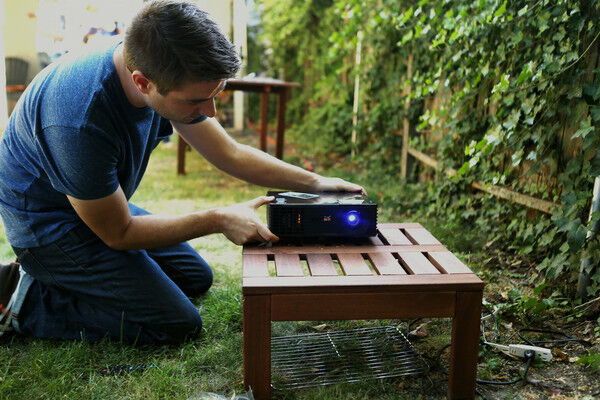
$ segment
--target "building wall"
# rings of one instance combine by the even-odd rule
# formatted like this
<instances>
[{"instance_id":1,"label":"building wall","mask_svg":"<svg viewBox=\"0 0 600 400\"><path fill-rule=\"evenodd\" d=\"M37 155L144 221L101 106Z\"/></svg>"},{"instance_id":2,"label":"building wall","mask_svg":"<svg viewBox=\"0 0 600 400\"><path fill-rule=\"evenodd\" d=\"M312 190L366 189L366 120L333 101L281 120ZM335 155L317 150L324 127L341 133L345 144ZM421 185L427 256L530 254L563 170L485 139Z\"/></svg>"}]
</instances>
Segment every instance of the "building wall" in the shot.
<instances>
[{"instance_id":1,"label":"building wall","mask_svg":"<svg viewBox=\"0 0 600 400\"><path fill-rule=\"evenodd\" d=\"M213 18L221 27L224 33L231 39L232 15L232 0L196 0L196 2L201 9L209 13Z\"/></svg>"},{"instance_id":2,"label":"building wall","mask_svg":"<svg viewBox=\"0 0 600 400\"><path fill-rule=\"evenodd\" d=\"M35 14L39 6L39 0L4 0L4 5L3 9L5 22L3 27L4 49L4 53L5 57L18 57L24 59L30 64L28 75L30 81L39 71L39 65L36 47L37 21Z\"/></svg>"}]
</instances>

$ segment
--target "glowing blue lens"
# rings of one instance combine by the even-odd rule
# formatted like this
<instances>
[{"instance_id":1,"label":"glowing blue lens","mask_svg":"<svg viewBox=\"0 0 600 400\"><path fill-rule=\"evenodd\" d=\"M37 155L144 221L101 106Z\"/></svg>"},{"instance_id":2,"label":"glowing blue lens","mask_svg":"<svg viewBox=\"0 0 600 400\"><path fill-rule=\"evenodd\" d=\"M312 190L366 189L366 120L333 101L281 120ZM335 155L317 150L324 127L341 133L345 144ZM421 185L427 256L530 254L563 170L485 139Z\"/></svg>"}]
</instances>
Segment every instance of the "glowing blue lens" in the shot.
<instances>
[{"instance_id":1,"label":"glowing blue lens","mask_svg":"<svg viewBox=\"0 0 600 400\"><path fill-rule=\"evenodd\" d=\"M350 211L346 216L346 220L348 224L352 226L356 226L360 221L359 217L356 211Z\"/></svg>"}]
</instances>

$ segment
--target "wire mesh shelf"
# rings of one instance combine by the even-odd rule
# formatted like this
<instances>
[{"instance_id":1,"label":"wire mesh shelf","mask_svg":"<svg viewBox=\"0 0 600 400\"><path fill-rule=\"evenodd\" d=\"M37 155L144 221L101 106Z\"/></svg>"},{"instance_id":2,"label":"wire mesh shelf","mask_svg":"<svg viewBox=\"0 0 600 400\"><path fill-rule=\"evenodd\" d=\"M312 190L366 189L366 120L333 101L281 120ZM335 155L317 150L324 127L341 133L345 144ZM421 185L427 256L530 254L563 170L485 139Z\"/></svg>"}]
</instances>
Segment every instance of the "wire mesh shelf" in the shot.
<instances>
[{"instance_id":1,"label":"wire mesh shelf","mask_svg":"<svg viewBox=\"0 0 600 400\"><path fill-rule=\"evenodd\" d=\"M272 338L271 344L272 372L272 386L276 389L302 388L360 381L370 379L378 379L425 373L429 367L423 358L417 353L404 335L395 326L384 326L382 327L361 328L343 331L306 334Z\"/></svg>"}]
</instances>

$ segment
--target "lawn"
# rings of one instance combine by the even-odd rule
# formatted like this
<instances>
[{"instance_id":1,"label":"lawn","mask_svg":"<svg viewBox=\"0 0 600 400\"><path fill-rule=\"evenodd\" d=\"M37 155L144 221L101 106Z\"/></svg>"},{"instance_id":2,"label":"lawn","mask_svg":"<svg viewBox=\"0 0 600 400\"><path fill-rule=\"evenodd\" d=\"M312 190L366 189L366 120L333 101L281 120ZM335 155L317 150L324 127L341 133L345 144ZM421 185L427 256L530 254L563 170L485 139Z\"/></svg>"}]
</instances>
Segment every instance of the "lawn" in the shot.
<instances>
[{"instance_id":1,"label":"lawn","mask_svg":"<svg viewBox=\"0 0 600 400\"><path fill-rule=\"evenodd\" d=\"M135 347L107 341L95 344L26 338L14 335L0 339L0 399L201 399L204 392L218 393L228 398L243 392L242 351L241 249L218 234L191 241L192 246L214 267L215 284L208 294L196 301L204 320L203 334L200 339L180 346L153 346ZM527 283L528 265L517 256L505 252L469 227L446 222L413 207L401 207L383 202L381 206L380 221L400 221L419 220L487 282L485 296L491 303L500 303L504 306L500 328L501 336L515 343L514 330L529 322L537 326L549 326L542 313L532 319L521 304L523 297L533 290ZM253 186L227 176L193 153L187 153L187 176L175 176L176 149L171 145L161 145L154 153L146 175L132 201L157 214L182 213L244 201L264 194L266 189ZM276 392L274 398L305 399L436 399L445 397L446 378L437 366L437 352L449 341L450 320L441 319L420 321L412 325L411 340L432 366L430 374L424 376L345 384L316 389ZM572 344L560 350L565 357L546 365L534 364L529 383L503 387L478 387L487 398L586 398L600 391L598 380L598 365L594 361L575 363L576 359L588 353L595 354L599 351L598 341L584 316L569 324L558 314L556 325L568 333L596 341L593 348ZM405 330L408 321L353 321L347 322L313 321L309 322L273 324L273 335L385 324L398 325ZM479 377L487 379L505 379L517 376L521 362L482 347L480 360ZM153 364L154 368L113 376L104 376L99 371L109 366L140 363ZM386 188L377 186L366 173L337 170L336 174L355 179L360 183L372 182L366 186L370 193L385 192ZM0 259L9 260L13 257L3 233L0 237ZM406 198L412 197L423 188L418 185L406 185ZM265 208L259 212L264 221ZM446 363L447 353L440 358ZM511 292L516 289L521 297Z\"/></svg>"}]
</instances>

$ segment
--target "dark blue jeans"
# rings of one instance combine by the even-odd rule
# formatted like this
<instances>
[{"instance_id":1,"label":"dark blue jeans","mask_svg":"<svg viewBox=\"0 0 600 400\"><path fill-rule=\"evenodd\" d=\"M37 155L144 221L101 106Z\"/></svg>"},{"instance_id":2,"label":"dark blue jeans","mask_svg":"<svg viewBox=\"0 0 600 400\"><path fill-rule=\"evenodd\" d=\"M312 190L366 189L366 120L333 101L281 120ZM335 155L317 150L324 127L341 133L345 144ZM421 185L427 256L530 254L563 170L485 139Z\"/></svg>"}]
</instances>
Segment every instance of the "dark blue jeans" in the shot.
<instances>
[{"instance_id":1,"label":"dark blue jeans","mask_svg":"<svg viewBox=\"0 0 600 400\"><path fill-rule=\"evenodd\" d=\"M206 262L186 243L151 250L119 251L109 248L85 225L72 230L58 241L46 246L26 249L14 248L24 270L35 279L30 287L18 316L18 331L42 338L81 339L96 341L106 337L131 343L176 343L195 336L200 332L202 322L199 312L189 299L205 293L212 284L212 271Z\"/></svg>"}]
</instances>

